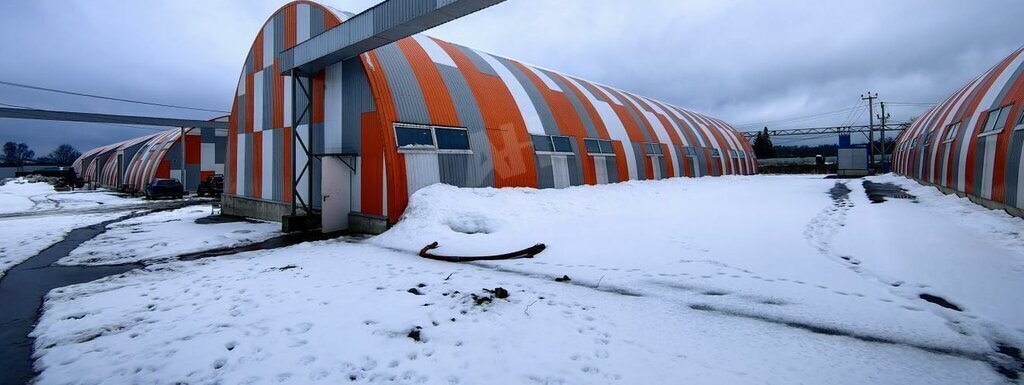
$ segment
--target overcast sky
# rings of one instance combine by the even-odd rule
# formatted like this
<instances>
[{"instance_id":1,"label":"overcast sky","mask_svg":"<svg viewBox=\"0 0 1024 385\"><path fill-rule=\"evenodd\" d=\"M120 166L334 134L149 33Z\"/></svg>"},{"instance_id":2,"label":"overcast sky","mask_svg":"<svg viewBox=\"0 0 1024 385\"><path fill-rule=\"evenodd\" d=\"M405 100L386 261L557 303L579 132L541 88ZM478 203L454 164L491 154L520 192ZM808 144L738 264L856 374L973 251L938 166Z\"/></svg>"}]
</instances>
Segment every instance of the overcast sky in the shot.
<instances>
[{"instance_id":1,"label":"overcast sky","mask_svg":"<svg viewBox=\"0 0 1024 385\"><path fill-rule=\"evenodd\" d=\"M937 102L1024 43L1024 0L971 1L737 0L607 0L509 0L501 4L427 32L432 36L620 88L719 117L742 129L810 127L867 122L867 114L849 110L862 104L859 95L870 90L892 104L893 119L906 119L921 112L922 106L897 104ZM0 80L102 95L229 111L239 72L252 40L264 22L284 1L224 0L137 1L133 0L8 0L0 2ZM152 132L155 128L0 119L0 141L26 142L41 156L65 141L82 150ZM150 107L52 94L0 85L0 103L48 109L206 119L213 113ZM359 12L375 4L376 0L323 0L338 9ZM793 119L828 112L816 119Z\"/></svg>"}]
</instances>

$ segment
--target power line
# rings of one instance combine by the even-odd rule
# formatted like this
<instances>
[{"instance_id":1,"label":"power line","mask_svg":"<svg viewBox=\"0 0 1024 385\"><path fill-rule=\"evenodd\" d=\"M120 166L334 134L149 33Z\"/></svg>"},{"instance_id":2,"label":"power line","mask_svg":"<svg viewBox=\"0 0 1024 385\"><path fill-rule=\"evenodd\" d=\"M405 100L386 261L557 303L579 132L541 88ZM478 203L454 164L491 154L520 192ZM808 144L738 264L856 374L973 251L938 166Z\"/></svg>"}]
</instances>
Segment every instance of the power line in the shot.
<instances>
[{"instance_id":1,"label":"power line","mask_svg":"<svg viewBox=\"0 0 1024 385\"><path fill-rule=\"evenodd\" d=\"M773 124L792 123L800 121L811 120L850 112L864 107L856 106L858 107L847 108L839 110L818 113L775 120L758 122L754 122L736 125L736 127L742 127L757 126Z\"/></svg>"},{"instance_id":2,"label":"power line","mask_svg":"<svg viewBox=\"0 0 1024 385\"><path fill-rule=\"evenodd\" d=\"M5 81L0 80L0 84L15 87L63 94L107 100L145 105L189 110L220 113L231 113L228 111L181 106L129 99L118 98L106 96L69 91L42 87Z\"/></svg>"}]
</instances>

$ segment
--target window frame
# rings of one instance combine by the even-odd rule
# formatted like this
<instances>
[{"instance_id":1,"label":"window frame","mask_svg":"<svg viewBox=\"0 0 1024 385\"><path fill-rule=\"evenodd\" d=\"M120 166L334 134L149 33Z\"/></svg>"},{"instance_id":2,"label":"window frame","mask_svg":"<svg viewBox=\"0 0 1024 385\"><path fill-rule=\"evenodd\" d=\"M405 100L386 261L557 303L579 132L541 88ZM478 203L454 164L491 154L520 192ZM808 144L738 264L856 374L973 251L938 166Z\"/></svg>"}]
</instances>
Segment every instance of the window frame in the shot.
<instances>
[{"instance_id":1,"label":"window frame","mask_svg":"<svg viewBox=\"0 0 1024 385\"><path fill-rule=\"evenodd\" d=\"M1024 130L1024 109L1021 109L1023 110L1018 112L1018 119L1013 129L1015 131Z\"/></svg>"},{"instance_id":2,"label":"window frame","mask_svg":"<svg viewBox=\"0 0 1024 385\"><path fill-rule=\"evenodd\" d=\"M583 138L584 142L584 149L589 156L616 156L614 151L613 140L598 138ZM591 152L587 147L587 143L596 143L598 148L599 152ZM603 143L608 143L609 148L610 152L605 152L601 145Z\"/></svg>"},{"instance_id":3,"label":"window frame","mask_svg":"<svg viewBox=\"0 0 1024 385\"><path fill-rule=\"evenodd\" d=\"M1012 103L993 109L989 110L986 116L981 132L978 133L977 137L985 137L998 134L1004 130L1014 103ZM997 113L992 129L987 129L993 113ZM1006 119L1002 119L1005 113ZM998 124L1000 120L1002 120L1002 124Z\"/></svg>"},{"instance_id":4,"label":"window frame","mask_svg":"<svg viewBox=\"0 0 1024 385\"><path fill-rule=\"evenodd\" d=\"M953 123L946 126L947 130L946 134L943 139L942 143L949 143L954 141L959 133L960 126L962 121L957 122Z\"/></svg>"},{"instance_id":5,"label":"window frame","mask_svg":"<svg viewBox=\"0 0 1024 385\"><path fill-rule=\"evenodd\" d=\"M719 149L715 148L710 148L711 156L720 158L722 157Z\"/></svg>"},{"instance_id":6,"label":"window frame","mask_svg":"<svg viewBox=\"0 0 1024 385\"><path fill-rule=\"evenodd\" d=\"M575 152L571 151L571 145L572 137L564 135L546 135L530 134L531 143L531 147L533 147L535 154L542 155L575 155ZM565 138L570 141L570 151L559 151L555 144L554 137ZM534 140L536 138L541 138L541 137L545 138L547 142L551 145L551 151L543 150L537 150Z\"/></svg>"},{"instance_id":7,"label":"window frame","mask_svg":"<svg viewBox=\"0 0 1024 385\"><path fill-rule=\"evenodd\" d=\"M469 130L465 127L443 126L398 122L394 122L393 127L396 140L396 146L399 153L431 152L441 154L473 154ZM398 128L424 129L429 131L432 144L428 145L418 145L415 147L402 146L397 144ZM468 149L462 149L440 148L437 139L436 129L440 129L464 131L466 135Z\"/></svg>"},{"instance_id":8,"label":"window frame","mask_svg":"<svg viewBox=\"0 0 1024 385\"><path fill-rule=\"evenodd\" d=\"M644 150L648 156L664 156L664 152L662 148L660 143L650 142L643 142ZM658 151L654 151L655 148Z\"/></svg>"}]
</instances>

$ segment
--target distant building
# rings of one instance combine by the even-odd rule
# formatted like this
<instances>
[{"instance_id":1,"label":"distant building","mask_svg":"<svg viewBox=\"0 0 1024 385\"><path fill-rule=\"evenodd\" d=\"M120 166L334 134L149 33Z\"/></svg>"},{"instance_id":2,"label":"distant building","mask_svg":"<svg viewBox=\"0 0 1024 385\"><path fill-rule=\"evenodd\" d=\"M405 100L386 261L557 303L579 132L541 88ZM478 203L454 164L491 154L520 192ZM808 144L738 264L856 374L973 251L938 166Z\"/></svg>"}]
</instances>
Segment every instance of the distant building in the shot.
<instances>
[{"instance_id":1,"label":"distant building","mask_svg":"<svg viewBox=\"0 0 1024 385\"><path fill-rule=\"evenodd\" d=\"M321 210L324 225L333 230L354 227L381 229L398 220L414 191L436 182L465 187L513 187L562 188L570 186L673 177L755 173L758 165L751 147L741 134L724 121L631 93L421 35L412 36L333 65L311 77L312 109L299 117L295 128L314 156L311 170L302 171L308 157L301 145L293 146L293 96L299 111L310 105L290 77L280 75L276 54L347 20L352 15L303 0L285 5L268 20L256 38L244 62L230 119L224 204L225 213L279 220L290 211L293 198Z\"/></svg>"},{"instance_id":2,"label":"distant building","mask_svg":"<svg viewBox=\"0 0 1024 385\"><path fill-rule=\"evenodd\" d=\"M922 115L897 138L893 161L895 172L935 186L948 193L954 192L968 196L976 202L995 208L1003 208L1016 215L1022 216L1024 204L1024 115L1021 111L1024 101L1024 47L1017 50L984 73L959 89L947 99Z\"/></svg>"},{"instance_id":3,"label":"distant building","mask_svg":"<svg viewBox=\"0 0 1024 385\"><path fill-rule=\"evenodd\" d=\"M92 185L114 189L124 189L130 192L140 192L151 180L159 178L173 178L182 180L183 172L186 190L195 190L200 180L210 175L224 173L227 142L226 132L209 128L198 128L190 129L185 136L185 154L182 160L181 139L181 129L174 128L161 132L93 149L85 152L73 163L73 167L83 181Z\"/></svg>"}]
</instances>

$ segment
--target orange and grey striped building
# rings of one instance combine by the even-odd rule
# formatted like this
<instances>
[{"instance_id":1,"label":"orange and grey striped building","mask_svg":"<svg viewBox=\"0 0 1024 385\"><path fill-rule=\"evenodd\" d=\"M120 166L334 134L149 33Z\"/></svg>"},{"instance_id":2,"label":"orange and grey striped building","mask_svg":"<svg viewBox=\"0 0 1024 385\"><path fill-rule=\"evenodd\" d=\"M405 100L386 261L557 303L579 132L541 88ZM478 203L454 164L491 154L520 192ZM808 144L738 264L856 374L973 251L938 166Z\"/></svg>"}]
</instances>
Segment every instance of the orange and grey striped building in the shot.
<instances>
[{"instance_id":1,"label":"orange and grey striped building","mask_svg":"<svg viewBox=\"0 0 1024 385\"><path fill-rule=\"evenodd\" d=\"M386 224L397 222L413 192L436 182L463 187L516 187L559 188L637 180L755 173L758 165L750 145L738 131L719 119L608 86L421 35L414 35L335 64L299 82L302 89L311 89L311 113L293 116L292 105L310 104L296 87L289 76L281 75L278 53L346 21L352 15L307 1L295 1L280 8L264 25L252 44L239 78L229 122L224 211L280 221L297 194L314 207L333 205L324 215L344 215ZM348 219L339 219L341 228L347 227ZM307 142L314 148L300 149Z\"/></svg>"},{"instance_id":2,"label":"orange and grey striped building","mask_svg":"<svg viewBox=\"0 0 1024 385\"><path fill-rule=\"evenodd\" d=\"M226 131L209 128L192 128L186 132L184 141L185 149L183 157L182 150L181 129L175 128L157 133L116 143L86 151L72 164L78 176L86 182L95 186L133 192L144 191L144 187L152 180L162 178L184 179L186 189L194 191L200 180L211 175L224 173L227 143Z\"/></svg>"},{"instance_id":3,"label":"orange and grey striped building","mask_svg":"<svg viewBox=\"0 0 1024 385\"><path fill-rule=\"evenodd\" d=\"M1024 173L1024 78L1024 47L1017 50L984 73L963 86L945 100L918 117L897 139L893 159L895 172L938 187L942 190L968 196L973 200L991 207L1003 208L1020 216L1024 210Z\"/></svg>"}]
</instances>

